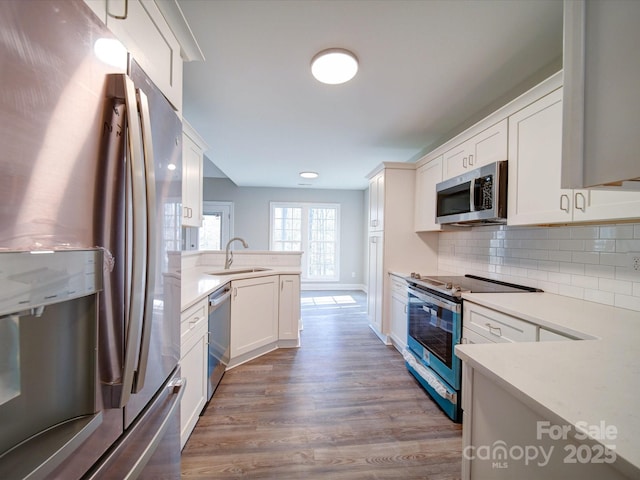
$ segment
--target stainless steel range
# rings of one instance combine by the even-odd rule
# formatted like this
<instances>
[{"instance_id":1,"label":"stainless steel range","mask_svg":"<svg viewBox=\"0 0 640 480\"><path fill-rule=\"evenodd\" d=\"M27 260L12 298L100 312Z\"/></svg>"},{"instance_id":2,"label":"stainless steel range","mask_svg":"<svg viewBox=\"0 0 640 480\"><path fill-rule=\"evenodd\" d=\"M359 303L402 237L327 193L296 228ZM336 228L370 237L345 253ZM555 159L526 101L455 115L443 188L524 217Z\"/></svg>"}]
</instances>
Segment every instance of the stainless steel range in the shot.
<instances>
[{"instance_id":1,"label":"stainless steel range","mask_svg":"<svg viewBox=\"0 0 640 480\"><path fill-rule=\"evenodd\" d=\"M462 292L484 293L541 292L538 289L470 275L460 276L445 276L423 277L412 272L411 277L404 278L408 283L408 336L407 349L404 355L408 369L448 416L455 421L461 421L461 411L460 406L461 368L460 361L454 353L454 346L460 342L462 327Z\"/></svg>"}]
</instances>

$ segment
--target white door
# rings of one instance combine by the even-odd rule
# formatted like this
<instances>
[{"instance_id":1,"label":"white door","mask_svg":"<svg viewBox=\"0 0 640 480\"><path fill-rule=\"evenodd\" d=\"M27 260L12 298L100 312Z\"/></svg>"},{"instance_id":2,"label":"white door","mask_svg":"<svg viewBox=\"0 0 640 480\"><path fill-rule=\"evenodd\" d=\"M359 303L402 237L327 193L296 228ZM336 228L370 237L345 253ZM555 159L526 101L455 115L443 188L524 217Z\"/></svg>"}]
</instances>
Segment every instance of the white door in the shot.
<instances>
[{"instance_id":1,"label":"white door","mask_svg":"<svg viewBox=\"0 0 640 480\"><path fill-rule=\"evenodd\" d=\"M221 202L205 201L203 204L203 223L199 231L198 250L220 250L224 249L227 243L232 236L233 214L233 204L230 202Z\"/></svg>"}]
</instances>

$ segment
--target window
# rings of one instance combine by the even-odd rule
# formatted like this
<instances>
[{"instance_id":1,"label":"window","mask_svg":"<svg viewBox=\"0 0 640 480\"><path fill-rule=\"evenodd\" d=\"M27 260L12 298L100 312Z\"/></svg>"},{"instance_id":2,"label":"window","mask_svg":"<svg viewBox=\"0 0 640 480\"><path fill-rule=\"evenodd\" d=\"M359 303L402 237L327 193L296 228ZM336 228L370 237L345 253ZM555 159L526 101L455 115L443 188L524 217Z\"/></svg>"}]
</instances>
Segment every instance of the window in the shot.
<instances>
[{"instance_id":1,"label":"window","mask_svg":"<svg viewBox=\"0 0 640 480\"><path fill-rule=\"evenodd\" d=\"M221 250L225 248L226 244L232 236L231 231L233 208L233 204L229 202L221 202L205 201L203 204L203 222L202 227L198 229L198 250Z\"/></svg>"},{"instance_id":2,"label":"window","mask_svg":"<svg viewBox=\"0 0 640 480\"><path fill-rule=\"evenodd\" d=\"M339 280L339 204L273 203L271 205L271 249L277 251L303 251L302 260L302 278L306 280L314 280L335 281Z\"/></svg>"}]
</instances>

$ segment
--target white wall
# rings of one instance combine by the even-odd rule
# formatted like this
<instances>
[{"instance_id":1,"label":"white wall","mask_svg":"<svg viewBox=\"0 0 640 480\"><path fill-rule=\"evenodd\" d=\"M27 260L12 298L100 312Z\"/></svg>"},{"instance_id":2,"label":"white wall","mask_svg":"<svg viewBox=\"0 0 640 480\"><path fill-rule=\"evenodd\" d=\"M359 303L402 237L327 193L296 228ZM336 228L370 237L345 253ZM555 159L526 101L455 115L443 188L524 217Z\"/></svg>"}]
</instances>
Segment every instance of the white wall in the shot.
<instances>
[{"instance_id":1,"label":"white wall","mask_svg":"<svg viewBox=\"0 0 640 480\"><path fill-rule=\"evenodd\" d=\"M203 200L208 201L229 201L234 203L234 235L242 237L249 243L251 250L269 250L270 214L270 202L303 202L336 203L340 204L340 233L341 237L340 256L340 285L359 286L366 284L366 276L364 258L362 251L366 244L365 233L365 192L361 190L339 190L251 187L237 187L230 179L214 178L204 178Z\"/></svg>"},{"instance_id":2,"label":"white wall","mask_svg":"<svg viewBox=\"0 0 640 480\"><path fill-rule=\"evenodd\" d=\"M540 288L548 292L640 311L640 273L630 268L629 252L640 252L640 224L618 224L612 225L569 226L528 228L499 226L476 227L463 230L442 232L439 237L438 266L440 270L461 274L469 273Z\"/></svg>"}]
</instances>

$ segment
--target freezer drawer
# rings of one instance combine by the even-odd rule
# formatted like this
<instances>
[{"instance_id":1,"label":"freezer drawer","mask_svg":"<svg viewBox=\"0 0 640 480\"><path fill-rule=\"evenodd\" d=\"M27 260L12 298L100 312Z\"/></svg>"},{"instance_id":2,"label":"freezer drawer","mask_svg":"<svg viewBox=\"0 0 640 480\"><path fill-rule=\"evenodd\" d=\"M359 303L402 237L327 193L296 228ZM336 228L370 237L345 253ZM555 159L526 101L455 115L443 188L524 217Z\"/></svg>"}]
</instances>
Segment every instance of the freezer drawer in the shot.
<instances>
[{"instance_id":1,"label":"freezer drawer","mask_svg":"<svg viewBox=\"0 0 640 480\"><path fill-rule=\"evenodd\" d=\"M132 425L99 465L90 471L86 478L94 480L107 478L128 479L180 479L180 403L186 383L185 379L180 377L179 367L174 374L162 388L138 420Z\"/></svg>"}]
</instances>

